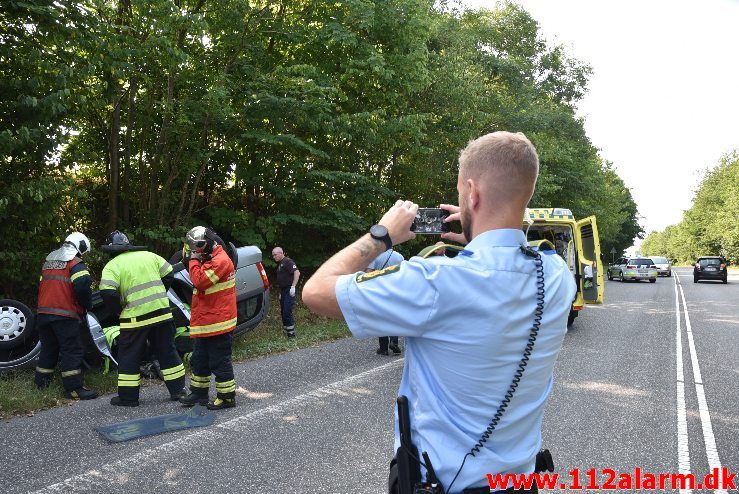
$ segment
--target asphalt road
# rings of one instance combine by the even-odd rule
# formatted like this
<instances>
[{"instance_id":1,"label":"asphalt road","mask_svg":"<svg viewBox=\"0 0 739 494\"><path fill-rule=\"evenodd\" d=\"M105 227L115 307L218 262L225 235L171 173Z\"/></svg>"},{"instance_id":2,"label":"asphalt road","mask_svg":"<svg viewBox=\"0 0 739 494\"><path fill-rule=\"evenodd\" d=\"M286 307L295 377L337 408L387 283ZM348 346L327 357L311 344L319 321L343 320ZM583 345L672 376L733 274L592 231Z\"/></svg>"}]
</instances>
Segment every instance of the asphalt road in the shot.
<instances>
[{"instance_id":1,"label":"asphalt road","mask_svg":"<svg viewBox=\"0 0 739 494\"><path fill-rule=\"evenodd\" d=\"M0 492L212 493L217 492L270 493L386 493L386 468L392 453L392 412L403 359L375 355L376 342L347 339L299 351L255 360L236 366L239 407L218 413L214 426L170 433L111 445L93 429L97 426L183 410L170 401L163 385L143 389L141 407L131 409L111 407L106 397L0 423ZM694 285L688 269L676 269L679 276L659 279L656 284L606 282L606 304L585 309L568 334L555 371L555 387L548 404L543 428L545 444L554 453L557 470L569 482L569 472L579 468L581 484L588 485L587 469L596 468L599 485L607 480L599 471L606 468L625 473L640 467L643 472L662 473L692 472L701 477L719 465L739 472L739 385L739 337L739 275L730 275L729 285L707 282Z\"/></svg>"}]
</instances>

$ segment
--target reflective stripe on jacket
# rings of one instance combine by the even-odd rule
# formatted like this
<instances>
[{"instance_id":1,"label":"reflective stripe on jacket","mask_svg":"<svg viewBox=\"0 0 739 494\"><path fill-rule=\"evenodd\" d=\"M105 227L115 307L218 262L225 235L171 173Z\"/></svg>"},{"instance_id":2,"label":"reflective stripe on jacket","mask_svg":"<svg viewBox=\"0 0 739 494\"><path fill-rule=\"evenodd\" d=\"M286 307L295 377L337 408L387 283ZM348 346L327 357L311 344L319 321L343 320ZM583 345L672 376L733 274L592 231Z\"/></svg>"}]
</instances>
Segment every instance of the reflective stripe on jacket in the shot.
<instances>
[{"instance_id":1,"label":"reflective stripe on jacket","mask_svg":"<svg viewBox=\"0 0 739 494\"><path fill-rule=\"evenodd\" d=\"M79 258L74 258L69 261L45 261L42 267L37 310L38 314L47 314L66 317L80 320L84 310L78 301L74 291L73 279L89 274L85 269L71 275L72 268L81 262Z\"/></svg>"},{"instance_id":2,"label":"reflective stripe on jacket","mask_svg":"<svg viewBox=\"0 0 739 494\"><path fill-rule=\"evenodd\" d=\"M161 257L151 252L145 251L123 252L108 262L103 270L99 286L101 290L113 290L120 294L122 310L120 314L120 330L139 328L173 319L165 287L161 279L172 271L171 265Z\"/></svg>"},{"instance_id":3,"label":"reflective stripe on jacket","mask_svg":"<svg viewBox=\"0 0 739 494\"><path fill-rule=\"evenodd\" d=\"M232 261L222 247L218 245L214 249L210 259L203 262L193 259L189 262L189 274L194 286L192 300L190 330L190 337L195 338L213 336L229 332L236 328L237 320L235 277L235 271Z\"/></svg>"}]
</instances>

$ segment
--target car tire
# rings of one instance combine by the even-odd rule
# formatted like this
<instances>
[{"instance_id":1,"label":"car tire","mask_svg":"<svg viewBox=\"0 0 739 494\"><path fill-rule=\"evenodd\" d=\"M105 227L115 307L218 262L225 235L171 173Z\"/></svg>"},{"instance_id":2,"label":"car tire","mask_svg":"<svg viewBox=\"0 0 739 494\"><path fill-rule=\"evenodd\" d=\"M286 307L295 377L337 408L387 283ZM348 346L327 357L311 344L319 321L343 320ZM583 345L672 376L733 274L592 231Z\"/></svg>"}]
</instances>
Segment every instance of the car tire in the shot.
<instances>
[{"instance_id":1,"label":"car tire","mask_svg":"<svg viewBox=\"0 0 739 494\"><path fill-rule=\"evenodd\" d=\"M623 283L623 282L627 281L625 279L622 271L620 271L619 274L619 281Z\"/></svg>"},{"instance_id":2,"label":"car tire","mask_svg":"<svg viewBox=\"0 0 739 494\"><path fill-rule=\"evenodd\" d=\"M670 277L672 277L672 271L670 268L670 271L669 271L667 276Z\"/></svg>"},{"instance_id":3,"label":"car tire","mask_svg":"<svg viewBox=\"0 0 739 494\"><path fill-rule=\"evenodd\" d=\"M656 283L656 279L649 279L649 282L652 283Z\"/></svg>"},{"instance_id":4,"label":"car tire","mask_svg":"<svg viewBox=\"0 0 739 494\"><path fill-rule=\"evenodd\" d=\"M10 299L2 299L0 302L0 349L12 349L23 345L34 334L35 317L32 311L24 304L18 301Z\"/></svg>"}]
</instances>

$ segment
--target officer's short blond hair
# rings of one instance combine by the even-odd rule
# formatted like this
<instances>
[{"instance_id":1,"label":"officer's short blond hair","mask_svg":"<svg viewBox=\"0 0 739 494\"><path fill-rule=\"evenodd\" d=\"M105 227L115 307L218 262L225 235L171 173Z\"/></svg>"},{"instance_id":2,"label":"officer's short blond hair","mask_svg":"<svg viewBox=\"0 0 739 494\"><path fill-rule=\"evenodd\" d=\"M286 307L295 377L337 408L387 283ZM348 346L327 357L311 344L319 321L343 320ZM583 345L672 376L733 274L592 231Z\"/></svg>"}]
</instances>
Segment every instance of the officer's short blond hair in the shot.
<instances>
[{"instance_id":1,"label":"officer's short blond hair","mask_svg":"<svg viewBox=\"0 0 739 494\"><path fill-rule=\"evenodd\" d=\"M523 133L514 133L503 131L499 131L484 135L470 142L459 155L460 178L464 180L470 178L485 183L490 183L492 188L498 191L507 191L511 194L525 194L527 190L529 199L533 193L539 169L539 157L533 145Z\"/></svg>"}]
</instances>

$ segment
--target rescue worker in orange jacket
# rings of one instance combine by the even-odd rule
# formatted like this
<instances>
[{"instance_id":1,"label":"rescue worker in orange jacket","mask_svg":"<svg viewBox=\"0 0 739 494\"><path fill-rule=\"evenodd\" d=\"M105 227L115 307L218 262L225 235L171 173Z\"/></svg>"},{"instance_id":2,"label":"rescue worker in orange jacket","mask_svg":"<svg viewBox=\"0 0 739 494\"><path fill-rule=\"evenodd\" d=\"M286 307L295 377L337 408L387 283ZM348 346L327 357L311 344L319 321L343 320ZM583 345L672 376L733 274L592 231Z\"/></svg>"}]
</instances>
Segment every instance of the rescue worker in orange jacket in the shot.
<instances>
[{"instance_id":1,"label":"rescue worker in orange jacket","mask_svg":"<svg viewBox=\"0 0 739 494\"><path fill-rule=\"evenodd\" d=\"M38 388L45 388L50 384L57 362L61 361L62 381L66 398L86 400L97 398L97 393L83 386L82 370L83 348L81 340L81 321L86 309L92 309L91 275L81 257L91 249L89 238L79 232L74 232L66 238L61 247L48 255L42 267L36 323L41 343L39 358L34 380Z\"/></svg>"},{"instance_id":2,"label":"rescue worker in orange jacket","mask_svg":"<svg viewBox=\"0 0 739 494\"><path fill-rule=\"evenodd\" d=\"M190 336L193 340L193 350L190 362L191 367L190 394L179 401L186 406L192 406L198 403L206 405L208 409L215 410L234 407L236 386L232 362L232 350L233 332L237 323L237 314L234 264L220 243L220 239L212 230L199 226L190 230L186 235L183 257L183 262L188 261L189 274L194 287L191 307ZM208 402L208 396L211 374L215 375L217 396L213 402Z\"/></svg>"}]
</instances>

